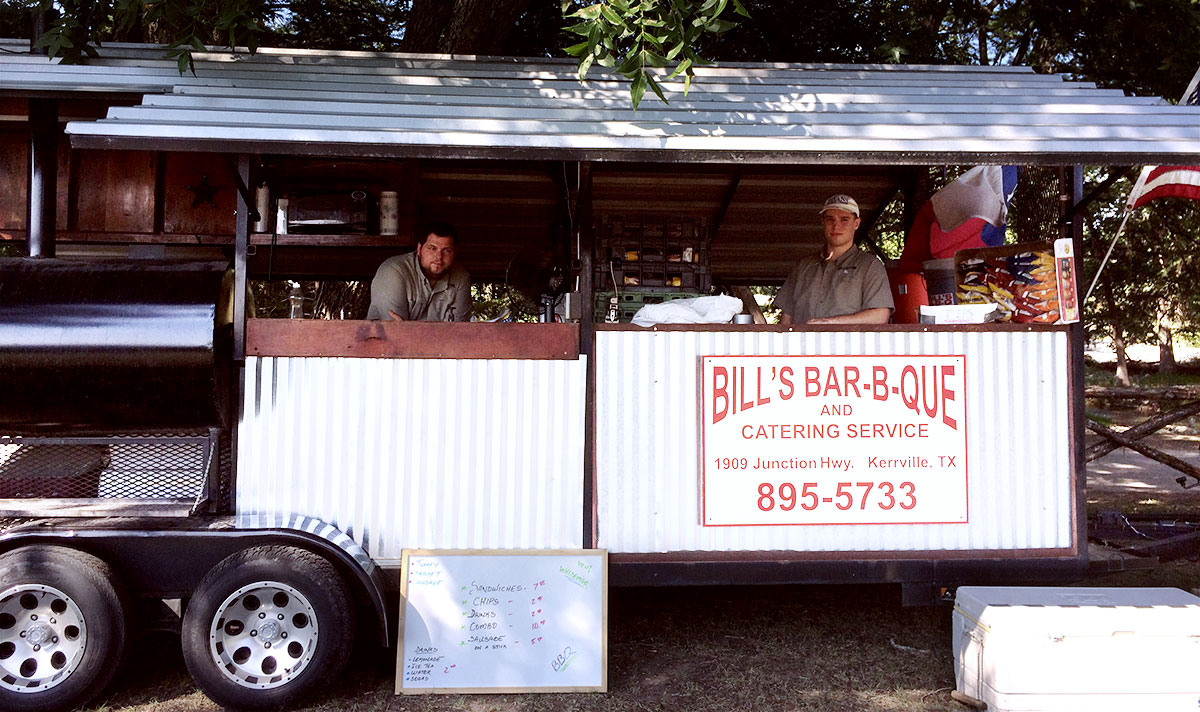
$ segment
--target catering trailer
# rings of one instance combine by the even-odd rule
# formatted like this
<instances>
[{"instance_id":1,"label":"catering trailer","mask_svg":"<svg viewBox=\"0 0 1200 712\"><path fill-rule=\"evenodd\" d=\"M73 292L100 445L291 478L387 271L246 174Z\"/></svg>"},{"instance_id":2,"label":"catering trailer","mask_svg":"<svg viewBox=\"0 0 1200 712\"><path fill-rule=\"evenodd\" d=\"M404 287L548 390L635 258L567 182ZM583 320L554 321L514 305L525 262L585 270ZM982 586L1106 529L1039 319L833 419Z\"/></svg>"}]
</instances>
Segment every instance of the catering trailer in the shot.
<instances>
[{"instance_id":1,"label":"catering trailer","mask_svg":"<svg viewBox=\"0 0 1200 712\"><path fill-rule=\"evenodd\" d=\"M1079 237L1083 166L1200 161L1200 111L1010 67L737 64L700 68L690 93L631 111L623 83L597 70L581 85L568 61L277 50L197 53L195 75L182 75L152 47L113 45L83 65L65 66L11 43L1 57L0 238L23 253L0 263L0 701L4 710L70 708L94 696L110 678L132 630L157 617L162 601L178 601L184 658L200 688L222 705L263 708L287 704L342 667L356 628L390 641L399 567L404 549L607 549L613 584L896 582L914 604L958 584L1071 579L1087 564L1082 445L1082 330L1078 324L890 325L866 328L756 324L634 326L620 321L624 307L713 286L779 284L798 255L821 244L817 212L827 193L851 192L864 210L864 234L897 195L913 203L931 166L1023 164L1058 187L1024 209L1041 238ZM460 230L458 257L478 282L511 282L516 272L550 273L547 323L384 323L352 319L254 319L246 294L251 279L368 279L383 258L411 248L421 222L450 219Z\"/></svg>"}]
</instances>

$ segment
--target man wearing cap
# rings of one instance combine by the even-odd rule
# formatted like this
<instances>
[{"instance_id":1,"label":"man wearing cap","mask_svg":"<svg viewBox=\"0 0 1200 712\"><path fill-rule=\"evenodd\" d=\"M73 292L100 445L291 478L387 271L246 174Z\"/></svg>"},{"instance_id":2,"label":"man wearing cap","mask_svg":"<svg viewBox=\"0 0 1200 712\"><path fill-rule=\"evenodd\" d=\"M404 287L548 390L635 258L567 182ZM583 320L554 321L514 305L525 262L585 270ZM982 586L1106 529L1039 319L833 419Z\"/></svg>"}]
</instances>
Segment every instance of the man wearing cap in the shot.
<instances>
[{"instance_id":1,"label":"man wearing cap","mask_svg":"<svg viewBox=\"0 0 1200 712\"><path fill-rule=\"evenodd\" d=\"M781 324L887 324L894 307L885 268L877 257L855 246L854 235L861 222L857 202L849 195L839 194L827 198L821 211L825 245L823 249L803 257L782 286L774 303L782 311Z\"/></svg>"}]
</instances>

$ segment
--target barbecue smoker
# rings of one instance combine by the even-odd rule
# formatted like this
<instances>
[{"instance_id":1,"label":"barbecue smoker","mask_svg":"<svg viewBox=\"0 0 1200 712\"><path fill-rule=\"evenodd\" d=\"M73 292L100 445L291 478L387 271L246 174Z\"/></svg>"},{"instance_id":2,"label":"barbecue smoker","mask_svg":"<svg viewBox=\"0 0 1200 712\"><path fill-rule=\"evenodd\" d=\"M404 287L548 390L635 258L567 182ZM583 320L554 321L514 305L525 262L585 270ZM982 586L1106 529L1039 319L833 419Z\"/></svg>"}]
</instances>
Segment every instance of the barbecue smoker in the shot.
<instances>
[{"instance_id":1,"label":"barbecue smoker","mask_svg":"<svg viewBox=\"0 0 1200 712\"><path fill-rule=\"evenodd\" d=\"M230 456L232 326L228 317L228 265L217 263L76 263L53 260L0 259L0 384L0 531L20 545L0 556L0 707L7 710L72 708L108 682L133 630L157 622L161 611L142 602L165 598L189 599L183 621L188 668L210 696L226 705L255 706L278 704L339 668L349 651L357 606L378 617L380 634L387 639L380 587L366 556L344 536L326 537L329 528L296 520L286 532L237 525L231 515L232 471Z\"/></svg>"}]
</instances>

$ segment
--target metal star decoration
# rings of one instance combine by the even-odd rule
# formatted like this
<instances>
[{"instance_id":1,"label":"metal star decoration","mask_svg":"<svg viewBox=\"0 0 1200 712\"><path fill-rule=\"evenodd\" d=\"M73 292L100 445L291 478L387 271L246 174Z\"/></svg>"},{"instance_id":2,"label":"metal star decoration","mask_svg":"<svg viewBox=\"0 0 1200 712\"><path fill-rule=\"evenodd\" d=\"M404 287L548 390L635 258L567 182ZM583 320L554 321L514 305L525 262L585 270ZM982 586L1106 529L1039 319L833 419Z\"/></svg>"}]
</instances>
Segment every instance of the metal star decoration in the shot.
<instances>
[{"instance_id":1,"label":"metal star decoration","mask_svg":"<svg viewBox=\"0 0 1200 712\"><path fill-rule=\"evenodd\" d=\"M217 207L215 196L217 192L224 188L218 185L213 185L209 183L209 175L203 175L199 184L193 185L185 185L186 189L194 194L193 202L191 206L193 210L206 202L213 207Z\"/></svg>"}]
</instances>

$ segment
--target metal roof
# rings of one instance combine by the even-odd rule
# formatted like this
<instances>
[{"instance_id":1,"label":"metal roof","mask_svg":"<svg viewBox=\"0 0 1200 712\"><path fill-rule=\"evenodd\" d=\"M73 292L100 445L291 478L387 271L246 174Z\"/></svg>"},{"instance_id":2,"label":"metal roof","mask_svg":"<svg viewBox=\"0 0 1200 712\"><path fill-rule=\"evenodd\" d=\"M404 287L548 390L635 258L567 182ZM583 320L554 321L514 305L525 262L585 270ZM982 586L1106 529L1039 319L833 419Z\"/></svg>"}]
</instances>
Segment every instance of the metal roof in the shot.
<instances>
[{"instance_id":1,"label":"metal roof","mask_svg":"<svg viewBox=\"0 0 1200 712\"><path fill-rule=\"evenodd\" d=\"M143 94L140 105L112 107L102 121L71 121L66 128L75 146L329 155L522 158L687 163L873 164L988 163L1010 162L1030 164L1189 162L1200 159L1200 107L1177 106L1019 67L799 64L726 64L700 68L686 97L679 81L664 82L670 105L648 94L638 111L631 111L627 82L597 67L581 85L569 60L261 49L254 55L212 51L195 55L195 75L183 74L153 46L105 45L101 58L70 67L37 55L0 53L0 89L10 95L78 96L88 92Z\"/></svg>"}]
</instances>

